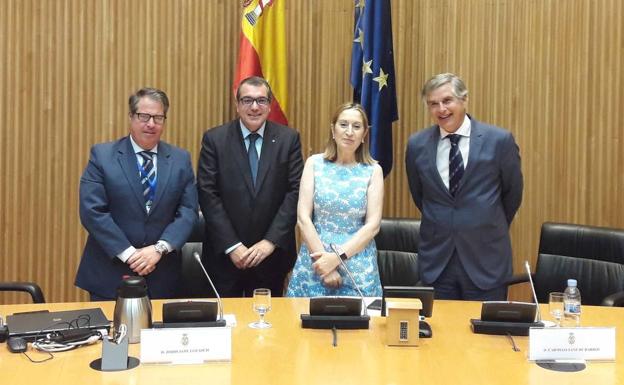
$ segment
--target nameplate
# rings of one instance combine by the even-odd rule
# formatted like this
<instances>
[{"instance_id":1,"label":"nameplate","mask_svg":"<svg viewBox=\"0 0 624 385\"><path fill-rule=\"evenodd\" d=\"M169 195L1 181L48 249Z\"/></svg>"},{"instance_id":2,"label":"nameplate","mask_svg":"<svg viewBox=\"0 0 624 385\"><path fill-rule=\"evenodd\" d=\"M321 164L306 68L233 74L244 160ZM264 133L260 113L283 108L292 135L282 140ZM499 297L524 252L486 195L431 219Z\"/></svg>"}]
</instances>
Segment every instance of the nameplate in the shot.
<instances>
[{"instance_id":1,"label":"nameplate","mask_svg":"<svg viewBox=\"0 0 624 385\"><path fill-rule=\"evenodd\" d=\"M141 329L140 357L141 363L150 364L196 364L215 361L231 361L231 354L232 336L230 327L199 327L195 328Z\"/></svg>"},{"instance_id":2,"label":"nameplate","mask_svg":"<svg viewBox=\"0 0 624 385\"><path fill-rule=\"evenodd\" d=\"M529 331L529 360L585 360L614 361L616 352L615 347L616 338L614 327L601 328L593 327L571 328L562 328L553 327L549 328L531 328Z\"/></svg>"}]
</instances>

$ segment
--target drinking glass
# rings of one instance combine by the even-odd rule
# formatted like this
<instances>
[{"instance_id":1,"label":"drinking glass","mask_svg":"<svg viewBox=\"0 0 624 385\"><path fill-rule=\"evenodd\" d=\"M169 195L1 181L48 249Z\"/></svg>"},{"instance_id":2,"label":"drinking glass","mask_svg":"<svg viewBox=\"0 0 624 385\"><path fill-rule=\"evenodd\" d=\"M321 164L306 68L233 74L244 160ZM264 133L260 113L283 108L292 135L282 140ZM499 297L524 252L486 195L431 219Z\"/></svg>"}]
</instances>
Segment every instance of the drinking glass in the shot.
<instances>
[{"instance_id":1,"label":"drinking glass","mask_svg":"<svg viewBox=\"0 0 624 385\"><path fill-rule=\"evenodd\" d=\"M266 313L270 312L271 306L271 293L270 289L263 288L259 288L254 290L253 295L253 310L259 314L260 318L258 321L250 323L248 327L259 329L271 328L271 324L267 322L264 318Z\"/></svg>"},{"instance_id":2,"label":"drinking glass","mask_svg":"<svg viewBox=\"0 0 624 385\"><path fill-rule=\"evenodd\" d=\"M561 325L561 320L563 316L564 312L564 294L560 292L553 292L549 294L549 311L555 320L558 327L562 326Z\"/></svg>"}]
</instances>

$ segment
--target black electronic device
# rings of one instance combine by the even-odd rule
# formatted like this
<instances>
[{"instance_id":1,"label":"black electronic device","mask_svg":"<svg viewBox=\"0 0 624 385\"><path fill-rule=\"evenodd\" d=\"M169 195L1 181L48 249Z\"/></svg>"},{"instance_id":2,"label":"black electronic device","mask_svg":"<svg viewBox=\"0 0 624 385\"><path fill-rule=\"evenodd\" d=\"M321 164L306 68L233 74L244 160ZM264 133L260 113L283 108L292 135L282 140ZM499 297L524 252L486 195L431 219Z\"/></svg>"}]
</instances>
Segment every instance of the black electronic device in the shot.
<instances>
[{"instance_id":1,"label":"black electronic device","mask_svg":"<svg viewBox=\"0 0 624 385\"><path fill-rule=\"evenodd\" d=\"M195 301L180 301L163 303L162 307L163 323L175 323L182 322L186 323L193 322L212 322L217 319L218 307L218 303L215 301Z\"/></svg>"},{"instance_id":2,"label":"black electronic device","mask_svg":"<svg viewBox=\"0 0 624 385\"><path fill-rule=\"evenodd\" d=\"M316 297L310 299L310 314L301 314L302 328L325 329L368 329L370 318L368 315L361 315L362 309L362 300L357 297Z\"/></svg>"},{"instance_id":3,"label":"black electronic device","mask_svg":"<svg viewBox=\"0 0 624 385\"><path fill-rule=\"evenodd\" d=\"M2 343L6 341L9 335L9 333L8 326L4 324L3 318L0 315L0 343Z\"/></svg>"},{"instance_id":4,"label":"black electronic device","mask_svg":"<svg viewBox=\"0 0 624 385\"><path fill-rule=\"evenodd\" d=\"M33 341L38 336L43 336L44 334L72 329L107 330L109 329L110 323L100 308L87 308L89 309L70 310L66 311L18 313L12 315L8 315L6 321L9 331L9 336L22 337L29 341Z\"/></svg>"},{"instance_id":5,"label":"black electronic device","mask_svg":"<svg viewBox=\"0 0 624 385\"><path fill-rule=\"evenodd\" d=\"M357 316L361 314L362 302L360 298L354 297L316 297L314 298L310 298L310 315L342 316Z\"/></svg>"},{"instance_id":6,"label":"black electronic device","mask_svg":"<svg viewBox=\"0 0 624 385\"><path fill-rule=\"evenodd\" d=\"M302 328L317 329L369 329L370 316L366 315L346 316L318 315L301 314L300 316L302 323Z\"/></svg>"},{"instance_id":7,"label":"black electronic device","mask_svg":"<svg viewBox=\"0 0 624 385\"><path fill-rule=\"evenodd\" d=\"M532 327L544 327L544 324L540 322L517 322L495 321L485 321L477 319L471 319L470 321L473 332L477 334L500 335L525 336L529 336L529 329Z\"/></svg>"},{"instance_id":8,"label":"black electronic device","mask_svg":"<svg viewBox=\"0 0 624 385\"><path fill-rule=\"evenodd\" d=\"M481 321L509 322L524 323L533 323L536 319L536 304L523 302L505 301L486 301L482 303L481 314Z\"/></svg>"},{"instance_id":9,"label":"black electronic device","mask_svg":"<svg viewBox=\"0 0 624 385\"><path fill-rule=\"evenodd\" d=\"M21 353L26 351L27 349L27 342L24 338L18 337L9 337L7 341L7 346L9 351L13 353Z\"/></svg>"},{"instance_id":10,"label":"black electronic device","mask_svg":"<svg viewBox=\"0 0 624 385\"><path fill-rule=\"evenodd\" d=\"M301 314L302 328L329 329L333 328L340 329L357 329L368 328L370 317L367 315L361 315L362 307L362 299L355 297L316 297L310 299L310 314Z\"/></svg>"},{"instance_id":11,"label":"black electronic device","mask_svg":"<svg viewBox=\"0 0 624 385\"><path fill-rule=\"evenodd\" d=\"M369 329L370 316L368 316L366 307L361 305L364 303L364 297L358 285L341 256L343 253L337 245L331 244L330 246L333 252L339 257L340 265L349 278L360 297L318 297L310 299L310 314L301 314L302 328L324 329L334 329L334 334L336 329Z\"/></svg>"}]
</instances>

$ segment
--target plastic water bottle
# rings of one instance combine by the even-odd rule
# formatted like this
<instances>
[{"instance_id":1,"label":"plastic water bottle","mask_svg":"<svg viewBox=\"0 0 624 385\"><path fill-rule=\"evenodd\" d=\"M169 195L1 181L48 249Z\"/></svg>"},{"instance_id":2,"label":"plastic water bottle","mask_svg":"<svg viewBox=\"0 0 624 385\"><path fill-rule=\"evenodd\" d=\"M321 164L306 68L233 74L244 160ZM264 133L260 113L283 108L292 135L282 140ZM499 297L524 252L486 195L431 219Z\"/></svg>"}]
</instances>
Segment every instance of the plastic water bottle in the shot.
<instances>
[{"instance_id":1,"label":"plastic water bottle","mask_svg":"<svg viewBox=\"0 0 624 385\"><path fill-rule=\"evenodd\" d=\"M581 310L581 294L577 286L577 280L573 279L568 279L567 283L568 285L564 292L564 318L567 324L574 326L580 326Z\"/></svg>"}]
</instances>

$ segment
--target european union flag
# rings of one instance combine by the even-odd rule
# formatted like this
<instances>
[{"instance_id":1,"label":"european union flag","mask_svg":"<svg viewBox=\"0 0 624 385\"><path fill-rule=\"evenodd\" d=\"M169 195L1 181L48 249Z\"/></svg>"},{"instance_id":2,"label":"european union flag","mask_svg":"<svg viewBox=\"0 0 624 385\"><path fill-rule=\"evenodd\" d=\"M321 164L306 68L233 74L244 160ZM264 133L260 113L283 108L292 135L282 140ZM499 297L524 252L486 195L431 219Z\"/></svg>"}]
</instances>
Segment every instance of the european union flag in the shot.
<instances>
[{"instance_id":1,"label":"european union flag","mask_svg":"<svg viewBox=\"0 0 624 385\"><path fill-rule=\"evenodd\" d=\"M371 154L380 164L386 177L393 165L392 122L398 120L397 100L396 96L392 33L390 0L355 0L355 21L351 68L351 83L354 89L354 101L361 103L367 112L371 127L370 136Z\"/></svg>"}]
</instances>

